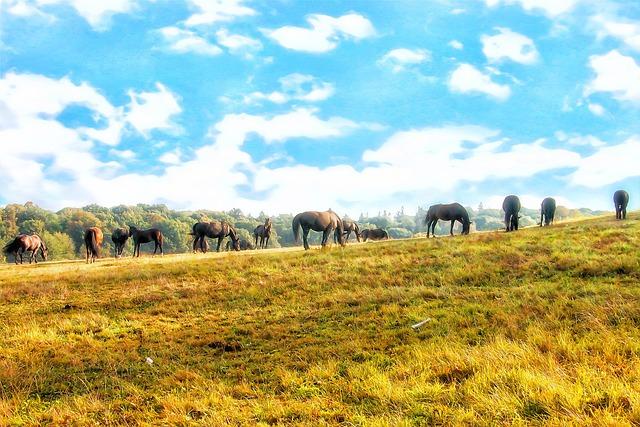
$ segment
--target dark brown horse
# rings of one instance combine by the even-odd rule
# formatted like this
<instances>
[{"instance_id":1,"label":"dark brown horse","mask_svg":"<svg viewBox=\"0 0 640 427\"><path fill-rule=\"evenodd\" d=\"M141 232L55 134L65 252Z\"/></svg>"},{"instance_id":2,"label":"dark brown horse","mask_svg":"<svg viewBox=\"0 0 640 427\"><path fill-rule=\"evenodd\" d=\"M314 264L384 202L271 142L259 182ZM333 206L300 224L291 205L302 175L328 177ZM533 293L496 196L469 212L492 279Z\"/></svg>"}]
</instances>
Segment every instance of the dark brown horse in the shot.
<instances>
[{"instance_id":1,"label":"dark brown horse","mask_svg":"<svg viewBox=\"0 0 640 427\"><path fill-rule=\"evenodd\" d=\"M254 229L255 247L259 249L265 249L267 246L270 238L272 225L270 218L267 218L264 224L259 225ZM261 241L258 244L258 239Z\"/></svg>"},{"instance_id":2,"label":"dark brown horse","mask_svg":"<svg viewBox=\"0 0 640 427\"><path fill-rule=\"evenodd\" d=\"M364 243L368 240L388 240L389 236L386 230L382 229L366 229L368 230L363 230L361 233L361 237Z\"/></svg>"},{"instance_id":3,"label":"dark brown horse","mask_svg":"<svg viewBox=\"0 0 640 427\"><path fill-rule=\"evenodd\" d=\"M295 242L299 244L299 237L300 227L303 231L303 242L305 250L309 250L308 237L309 231L312 230L323 233L321 244L323 248L326 246L330 235L334 231L338 233L339 243L344 247L344 238L342 221L334 211L329 210L324 212L312 211L307 211L296 215L292 222L292 226Z\"/></svg>"},{"instance_id":4,"label":"dark brown horse","mask_svg":"<svg viewBox=\"0 0 640 427\"><path fill-rule=\"evenodd\" d=\"M89 262L93 263L96 259L100 257L100 248L102 244L103 240L103 234L100 228L96 227L90 227L85 231L84 236L84 242L86 249L86 262L89 263Z\"/></svg>"},{"instance_id":5,"label":"dark brown horse","mask_svg":"<svg viewBox=\"0 0 640 427\"><path fill-rule=\"evenodd\" d=\"M613 198L615 207L616 215L616 219L626 219L626 210L629 200L629 194L624 190L617 190L614 194Z\"/></svg>"},{"instance_id":6,"label":"dark brown horse","mask_svg":"<svg viewBox=\"0 0 640 427\"><path fill-rule=\"evenodd\" d=\"M345 245L350 237L351 233L354 233L358 242L362 241L361 240L359 225L353 220L346 218L342 218L343 225L343 229L344 241ZM334 232L334 242L338 244L338 235Z\"/></svg>"},{"instance_id":7,"label":"dark brown horse","mask_svg":"<svg viewBox=\"0 0 640 427\"><path fill-rule=\"evenodd\" d=\"M502 208L505 213L504 221L507 232L511 231L518 230L519 220L519 212L521 208L521 204L519 198L514 195L510 195L504 198Z\"/></svg>"},{"instance_id":8,"label":"dark brown horse","mask_svg":"<svg viewBox=\"0 0 640 427\"><path fill-rule=\"evenodd\" d=\"M426 215L424 222L427 227L427 238L429 238L429 231L435 237L435 227L438 221L438 220L451 221L450 235L453 236L453 230L456 220L462 224L462 230L461 234L465 235L469 234L471 221L470 222L467 210L459 203L453 203L449 204L438 204L430 206Z\"/></svg>"},{"instance_id":9,"label":"dark brown horse","mask_svg":"<svg viewBox=\"0 0 640 427\"><path fill-rule=\"evenodd\" d=\"M20 234L10 243L3 247L5 255L13 254L15 260L15 264L18 264L18 254L20 257L20 264L23 264L23 253L31 250L31 255L29 261L30 265L34 260L37 265L37 253L39 250L43 260L46 261L48 257L48 250L43 240L36 234L28 235L24 234Z\"/></svg>"},{"instance_id":10,"label":"dark brown horse","mask_svg":"<svg viewBox=\"0 0 640 427\"><path fill-rule=\"evenodd\" d=\"M553 223L556 209L556 202L554 198L548 197L542 201L541 206L541 211L540 226L543 227L543 220L546 227Z\"/></svg>"},{"instance_id":11,"label":"dark brown horse","mask_svg":"<svg viewBox=\"0 0 640 427\"><path fill-rule=\"evenodd\" d=\"M255 247L252 242L248 241L244 239L240 239L239 242L239 250L243 251L246 250L251 250L255 249ZM232 247L232 243L231 241L227 241L226 246L226 251L231 251Z\"/></svg>"},{"instance_id":12,"label":"dark brown horse","mask_svg":"<svg viewBox=\"0 0 640 427\"><path fill-rule=\"evenodd\" d=\"M237 251L240 250L239 243L239 238L235 229L227 223L223 221L214 221L210 222L199 222L193 225L191 235L195 236L193 244L193 252L195 253L198 248L203 252L207 251L207 247L206 237L219 239L218 240L216 251L219 252L223 241L225 237L229 236L232 242L233 249Z\"/></svg>"},{"instance_id":13,"label":"dark brown horse","mask_svg":"<svg viewBox=\"0 0 640 427\"><path fill-rule=\"evenodd\" d=\"M114 230L111 237L113 244L114 242L114 247L115 257L117 258L121 257L123 253L124 247L129 237L129 231L124 228L119 228Z\"/></svg>"},{"instance_id":14,"label":"dark brown horse","mask_svg":"<svg viewBox=\"0 0 640 427\"><path fill-rule=\"evenodd\" d=\"M129 236L133 238L134 246L133 257L140 256L140 248L141 244L148 243L153 241L155 245L153 254L155 255L158 249L160 249L160 254L163 255L163 237L162 233L159 229L153 228L145 230L140 230L133 226L129 226Z\"/></svg>"}]
</instances>

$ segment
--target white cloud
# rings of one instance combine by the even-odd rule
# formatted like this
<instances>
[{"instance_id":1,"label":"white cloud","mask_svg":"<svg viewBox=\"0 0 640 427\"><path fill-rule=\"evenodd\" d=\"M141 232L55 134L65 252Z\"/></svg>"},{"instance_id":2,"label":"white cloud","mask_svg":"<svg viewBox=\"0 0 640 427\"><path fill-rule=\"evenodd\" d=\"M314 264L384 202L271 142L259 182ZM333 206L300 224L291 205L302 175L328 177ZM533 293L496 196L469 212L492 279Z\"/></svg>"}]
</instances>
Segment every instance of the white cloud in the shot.
<instances>
[{"instance_id":1,"label":"white cloud","mask_svg":"<svg viewBox=\"0 0 640 427\"><path fill-rule=\"evenodd\" d=\"M494 7L503 4L508 5L512 5L516 4L522 7L526 12L541 12L551 18L554 18L572 11L574 8L581 0L485 0L485 4L490 7Z\"/></svg>"},{"instance_id":2,"label":"white cloud","mask_svg":"<svg viewBox=\"0 0 640 427\"><path fill-rule=\"evenodd\" d=\"M458 50L462 50L464 47L463 43L457 40L452 40L447 44L454 49Z\"/></svg>"},{"instance_id":3,"label":"white cloud","mask_svg":"<svg viewBox=\"0 0 640 427\"><path fill-rule=\"evenodd\" d=\"M567 135L565 132L559 131L555 133L555 136L558 141L565 142L570 145L577 146L590 146L596 148L602 147L607 145L604 141L592 135L577 135L579 134Z\"/></svg>"},{"instance_id":4,"label":"white cloud","mask_svg":"<svg viewBox=\"0 0 640 427\"><path fill-rule=\"evenodd\" d=\"M640 67L632 57L627 56L620 54L617 50L613 50L608 53L603 55L594 55L590 57L589 64L596 74L595 78L587 84L584 90L584 95L589 96L595 93L608 93L619 101L629 101L635 103L640 103Z\"/></svg>"},{"instance_id":5,"label":"white cloud","mask_svg":"<svg viewBox=\"0 0 640 427\"><path fill-rule=\"evenodd\" d=\"M597 103L588 103L587 106L590 112L595 115L598 116L603 116L606 112L605 108L601 105Z\"/></svg>"},{"instance_id":6,"label":"white cloud","mask_svg":"<svg viewBox=\"0 0 640 427\"><path fill-rule=\"evenodd\" d=\"M608 18L603 15L597 15L592 18L592 22L598 29L598 38L611 37L616 38L620 40L633 50L640 51L640 21L636 21L619 18Z\"/></svg>"},{"instance_id":7,"label":"white cloud","mask_svg":"<svg viewBox=\"0 0 640 427\"><path fill-rule=\"evenodd\" d=\"M235 34L231 34L225 29L219 29L216 33L217 40L219 44L225 47L233 54L242 54L247 57L251 57L252 52L262 49L262 43L258 40L246 36Z\"/></svg>"},{"instance_id":8,"label":"white cloud","mask_svg":"<svg viewBox=\"0 0 640 427\"><path fill-rule=\"evenodd\" d=\"M640 168L638 168L638 159L640 159L640 138L634 136L620 144L602 147L592 155L583 159L580 163L576 171L570 175L570 183L577 186L582 186L590 188L597 188L617 182L627 178L640 176Z\"/></svg>"},{"instance_id":9,"label":"white cloud","mask_svg":"<svg viewBox=\"0 0 640 427\"><path fill-rule=\"evenodd\" d=\"M182 112L177 96L160 83L156 83L157 92L141 92L129 91L129 95L131 99L127 109L126 120L139 132L147 138L150 131L155 129L166 130L176 130L177 126L171 121L172 117Z\"/></svg>"},{"instance_id":10,"label":"white cloud","mask_svg":"<svg viewBox=\"0 0 640 427\"><path fill-rule=\"evenodd\" d=\"M392 72L397 73L404 71L411 67L431 60L431 53L425 49L416 49L399 48L388 51L383 57L378 60L378 64L383 67L389 68Z\"/></svg>"},{"instance_id":11,"label":"white cloud","mask_svg":"<svg viewBox=\"0 0 640 427\"><path fill-rule=\"evenodd\" d=\"M189 30L186 30L173 26L162 28L158 31L163 38L167 50L178 53L194 53L202 55L214 56L222 53L222 49L218 46L210 42L204 38Z\"/></svg>"},{"instance_id":12,"label":"white cloud","mask_svg":"<svg viewBox=\"0 0 640 427\"><path fill-rule=\"evenodd\" d=\"M158 158L159 161L163 163L172 165L176 165L181 163L181 158L182 154L180 149L178 148L172 151L166 152Z\"/></svg>"},{"instance_id":13,"label":"white cloud","mask_svg":"<svg viewBox=\"0 0 640 427\"><path fill-rule=\"evenodd\" d=\"M112 149L108 152L113 156L121 158L125 160L129 160L135 158L136 154L131 150L120 150Z\"/></svg>"},{"instance_id":14,"label":"white cloud","mask_svg":"<svg viewBox=\"0 0 640 427\"><path fill-rule=\"evenodd\" d=\"M493 82L490 76L481 72L470 64L461 64L454 70L449 79L448 84L449 88L452 92L468 94L481 93L502 101L506 100L511 94L511 88L507 85L503 85Z\"/></svg>"},{"instance_id":15,"label":"white cloud","mask_svg":"<svg viewBox=\"0 0 640 427\"><path fill-rule=\"evenodd\" d=\"M534 43L531 39L521 34L514 32L508 28L496 27L498 34L492 35L482 35L481 40L483 47L483 52L490 62L496 62L505 59L509 59L515 62L528 65L537 62L539 55Z\"/></svg>"},{"instance_id":16,"label":"white cloud","mask_svg":"<svg viewBox=\"0 0 640 427\"><path fill-rule=\"evenodd\" d=\"M54 6L68 6L74 9L78 15L85 19L95 30L104 30L109 27L112 16L118 14L126 14L134 12L138 6L138 0L113 0L105 1L83 0L4 0L3 5L7 5L7 11L11 14L24 17L37 15L42 16L50 16L43 11L43 8Z\"/></svg>"},{"instance_id":17,"label":"white cloud","mask_svg":"<svg viewBox=\"0 0 640 427\"><path fill-rule=\"evenodd\" d=\"M315 14L306 17L311 28L291 26L286 26L271 30L266 29L262 31L269 37L285 48L298 51L313 53L324 53L335 49L340 41L344 39L361 40L375 35L375 30L371 22L366 18L356 13L351 13L335 18L327 15Z\"/></svg>"},{"instance_id":18,"label":"white cloud","mask_svg":"<svg viewBox=\"0 0 640 427\"><path fill-rule=\"evenodd\" d=\"M223 22L229 22L241 17L257 16L257 11L245 5L245 0L188 0L188 4L196 11L185 21L185 25L190 26L208 25Z\"/></svg>"},{"instance_id":19,"label":"white cloud","mask_svg":"<svg viewBox=\"0 0 640 427\"><path fill-rule=\"evenodd\" d=\"M247 104L252 104L267 101L278 104L283 104L295 100L309 102L316 102L325 100L332 96L335 90L333 84L319 80L313 76L304 74L293 73L278 79L282 90L269 93L257 92L253 92L243 97L243 102Z\"/></svg>"}]
</instances>

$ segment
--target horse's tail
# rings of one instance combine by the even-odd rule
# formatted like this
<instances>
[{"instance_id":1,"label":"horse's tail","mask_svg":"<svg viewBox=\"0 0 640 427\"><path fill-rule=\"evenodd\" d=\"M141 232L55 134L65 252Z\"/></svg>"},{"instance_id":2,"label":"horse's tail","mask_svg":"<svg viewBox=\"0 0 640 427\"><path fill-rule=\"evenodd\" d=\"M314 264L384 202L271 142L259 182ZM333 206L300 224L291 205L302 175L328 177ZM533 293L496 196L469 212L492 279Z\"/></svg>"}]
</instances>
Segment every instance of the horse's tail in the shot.
<instances>
[{"instance_id":1,"label":"horse's tail","mask_svg":"<svg viewBox=\"0 0 640 427\"><path fill-rule=\"evenodd\" d=\"M99 247L97 241L97 233L95 230L91 230L90 233L90 244L92 255L96 256L94 257L99 257Z\"/></svg>"},{"instance_id":2,"label":"horse's tail","mask_svg":"<svg viewBox=\"0 0 640 427\"><path fill-rule=\"evenodd\" d=\"M544 208L544 204L541 204L541 208L540 221L540 227L542 227L543 222Z\"/></svg>"},{"instance_id":3,"label":"horse's tail","mask_svg":"<svg viewBox=\"0 0 640 427\"><path fill-rule=\"evenodd\" d=\"M299 215L296 215L293 220L292 222L292 226L294 237L294 242L299 243L300 222L300 218Z\"/></svg>"},{"instance_id":4,"label":"horse's tail","mask_svg":"<svg viewBox=\"0 0 640 427\"><path fill-rule=\"evenodd\" d=\"M20 245L18 238L15 238L13 241L3 247L3 252L6 254L14 253L15 252L19 249Z\"/></svg>"},{"instance_id":5,"label":"horse's tail","mask_svg":"<svg viewBox=\"0 0 640 427\"><path fill-rule=\"evenodd\" d=\"M196 225L195 223L192 227L192 231L188 234L193 236L197 235L196 230L197 223Z\"/></svg>"}]
</instances>

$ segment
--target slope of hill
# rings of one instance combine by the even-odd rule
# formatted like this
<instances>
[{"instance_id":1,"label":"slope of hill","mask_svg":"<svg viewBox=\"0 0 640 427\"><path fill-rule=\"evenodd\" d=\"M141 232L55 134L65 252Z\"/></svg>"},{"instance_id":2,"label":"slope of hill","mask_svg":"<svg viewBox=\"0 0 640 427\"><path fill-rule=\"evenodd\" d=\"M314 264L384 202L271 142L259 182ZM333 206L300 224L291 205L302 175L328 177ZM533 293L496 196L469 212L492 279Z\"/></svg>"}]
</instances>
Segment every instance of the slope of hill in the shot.
<instances>
[{"instance_id":1,"label":"slope of hill","mask_svg":"<svg viewBox=\"0 0 640 427\"><path fill-rule=\"evenodd\" d=\"M102 260L92 266L74 262L0 268L0 424L119 424L154 423L218 425L224 423L385 425L546 422L604 425L640 424L640 218L636 212L625 222L606 217L508 233L479 233L464 237L402 240L354 245L343 249L170 256L138 259Z\"/></svg>"}]
</instances>

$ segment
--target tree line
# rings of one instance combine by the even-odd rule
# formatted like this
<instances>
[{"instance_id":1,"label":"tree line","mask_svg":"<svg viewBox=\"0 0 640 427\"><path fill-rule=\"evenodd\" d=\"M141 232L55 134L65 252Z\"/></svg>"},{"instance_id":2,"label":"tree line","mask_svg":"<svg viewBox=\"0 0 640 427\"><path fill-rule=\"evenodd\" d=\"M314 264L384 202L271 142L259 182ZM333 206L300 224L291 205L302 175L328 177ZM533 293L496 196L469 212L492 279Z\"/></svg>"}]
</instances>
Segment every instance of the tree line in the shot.
<instances>
[{"instance_id":1,"label":"tree line","mask_svg":"<svg viewBox=\"0 0 640 427\"><path fill-rule=\"evenodd\" d=\"M104 256L113 256L113 244L110 238L111 232L117 228L133 225L139 228L158 228L163 232L165 253L183 253L191 250L193 238L190 234L193 224L200 221L226 221L235 227L241 239L252 241L254 228L265 221L267 214L262 212L256 216L243 213L239 208L226 211L199 210L191 211L175 211L162 204L126 206L122 205L109 208L93 204L80 208L67 208L54 212L39 207L30 201L25 204L10 204L0 209L0 241L4 245L20 233L40 235L48 246L50 259L56 260L82 257L84 231L91 226L101 227L106 237L102 250ZM403 208L395 213L383 211L371 216L363 212L356 220L362 230L369 228L382 228L387 230L391 238L409 238L427 231L422 221L426 214L426 207L418 207L415 215L406 215ZM496 230L503 227L503 212L498 209L484 209L481 204L475 209L467 207L472 223L472 230ZM273 226L270 247L295 246L291 229L293 214L279 214L271 217ZM586 209L570 209L560 206L556 212L556 219L594 216L605 212ZM536 224L539 220L540 211L522 208L520 223L524 226ZM436 228L436 234L448 234L449 224L441 222ZM318 244L320 235L313 232L309 243Z\"/></svg>"}]
</instances>

